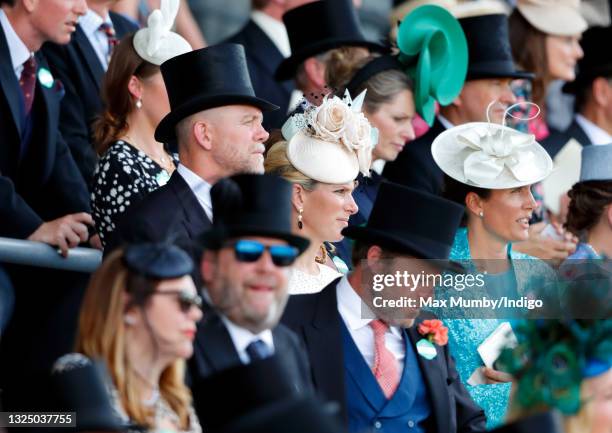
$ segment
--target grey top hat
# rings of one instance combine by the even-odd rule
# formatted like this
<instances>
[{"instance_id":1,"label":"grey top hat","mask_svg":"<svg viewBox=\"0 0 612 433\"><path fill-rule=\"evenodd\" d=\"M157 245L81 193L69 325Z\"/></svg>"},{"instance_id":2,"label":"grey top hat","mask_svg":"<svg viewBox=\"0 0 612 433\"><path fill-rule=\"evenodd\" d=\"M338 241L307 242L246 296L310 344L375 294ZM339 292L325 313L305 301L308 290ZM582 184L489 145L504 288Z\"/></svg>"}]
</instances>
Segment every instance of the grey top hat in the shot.
<instances>
[{"instance_id":1,"label":"grey top hat","mask_svg":"<svg viewBox=\"0 0 612 433\"><path fill-rule=\"evenodd\" d=\"M612 144L605 145L593 145L587 146L582 149L582 154L580 178L580 182L597 180L600 181L612 180L612 151Z\"/></svg>"}]
</instances>

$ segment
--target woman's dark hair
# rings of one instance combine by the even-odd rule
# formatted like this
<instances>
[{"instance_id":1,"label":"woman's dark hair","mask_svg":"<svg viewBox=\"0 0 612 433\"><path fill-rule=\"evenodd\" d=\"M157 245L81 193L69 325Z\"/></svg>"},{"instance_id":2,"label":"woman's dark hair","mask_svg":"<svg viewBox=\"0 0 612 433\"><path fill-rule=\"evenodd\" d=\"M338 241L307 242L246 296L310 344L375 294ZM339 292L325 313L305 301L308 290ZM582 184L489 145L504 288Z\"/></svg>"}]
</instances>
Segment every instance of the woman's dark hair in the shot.
<instances>
[{"instance_id":1,"label":"woman's dark hair","mask_svg":"<svg viewBox=\"0 0 612 433\"><path fill-rule=\"evenodd\" d=\"M465 184L456 180L445 174L444 177L444 186L442 196L447 199L455 202L465 207L466 207L466 197L471 191L483 199L488 199L491 194L491 189L486 189ZM465 210L461 222L461 226L465 226L467 223L467 210Z\"/></svg>"},{"instance_id":2,"label":"woman's dark hair","mask_svg":"<svg viewBox=\"0 0 612 433\"><path fill-rule=\"evenodd\" d=\"M531 101L537 104L540 108L544 108L546 92L548 84L553 80L548 70L548 65L546 43L547 35L534 27L525 19L518 9L515 9L509 17L509 35L512 51L512 56L520 68L535 74L534 78L531 82Z\"/></svg>"},{"instance_id":3,"label":"woman's dark hair","mask_svg":"<svg viewBox=\"0 0 612 433\"><path fill-rule=\"evenodd\" d=\"M612 204L612 180L604 181L588 181L576 183L569 192L570 201L567 219L565 226L568 230L578 236L580 236L595 226L599 220L606 206Z\"/></svg>"},{"instance_id":4,"label":"woman's dark hair","mask_svg":"<svg viewBox=\"0 0 612 433\"><path fill-rule=\"evenodd\" d=\"M135 100L128 90L128 85L132 76L144 79L151 77L160 71L159 67L144 60L137 54L133 46L134 33L122 38L121 43L113 49L113 54L103 81L101 95L104 107L104 111L95 121L93 125L93 136L94 146L98 154L102 155L114 141L126 132L129 127L127 120L128 115L134 110Z\"/></svg>"}]
</instances>

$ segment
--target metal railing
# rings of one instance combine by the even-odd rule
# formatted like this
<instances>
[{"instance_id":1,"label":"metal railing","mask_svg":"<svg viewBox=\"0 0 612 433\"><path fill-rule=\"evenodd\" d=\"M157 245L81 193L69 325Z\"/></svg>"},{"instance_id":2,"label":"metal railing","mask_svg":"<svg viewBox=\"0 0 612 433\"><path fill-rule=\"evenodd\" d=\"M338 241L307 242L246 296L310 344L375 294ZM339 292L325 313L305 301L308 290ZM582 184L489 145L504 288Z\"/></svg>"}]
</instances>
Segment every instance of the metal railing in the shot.
<instances>
[{"instance_id":1,"label":"metal railing","mask_svg":"<svg viewBox=\"0 0 612 433\"><path fill-rule=\"evenodd\" d=\"M102 252L91 248L83 248L79 247L70 249L66 259L59 254L57 249L45 243L16 239L0 237L0 263L8 263L82 272L90 273L96 270L102 261Z\"/></svg>"}]
</instances>

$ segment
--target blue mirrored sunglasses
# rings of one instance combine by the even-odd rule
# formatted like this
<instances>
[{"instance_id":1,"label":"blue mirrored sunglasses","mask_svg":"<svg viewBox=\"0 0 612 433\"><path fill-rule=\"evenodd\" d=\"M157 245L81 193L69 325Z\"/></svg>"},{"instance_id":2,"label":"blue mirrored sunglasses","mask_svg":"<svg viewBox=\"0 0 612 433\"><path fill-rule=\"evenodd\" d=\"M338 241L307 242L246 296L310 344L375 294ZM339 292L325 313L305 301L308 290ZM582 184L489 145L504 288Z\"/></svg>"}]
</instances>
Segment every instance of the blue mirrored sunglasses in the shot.
<instances>
[{"instance_id":1,"label":"blue mirrored sunglasses","mask_svg":"<svg viewBox=\"0 0 612 433\"><path fill-rule=\"evenodd\" d=\"M238 240L225 245L228 246L233 246L236 259L242 262L254 262L260 259L266 249L269 251L272 261L276 266L281 267L291 266L297 257L299 252L296 247L288 245L265 245L259 241L249 240Z\"/></svg>"}]
</instances>

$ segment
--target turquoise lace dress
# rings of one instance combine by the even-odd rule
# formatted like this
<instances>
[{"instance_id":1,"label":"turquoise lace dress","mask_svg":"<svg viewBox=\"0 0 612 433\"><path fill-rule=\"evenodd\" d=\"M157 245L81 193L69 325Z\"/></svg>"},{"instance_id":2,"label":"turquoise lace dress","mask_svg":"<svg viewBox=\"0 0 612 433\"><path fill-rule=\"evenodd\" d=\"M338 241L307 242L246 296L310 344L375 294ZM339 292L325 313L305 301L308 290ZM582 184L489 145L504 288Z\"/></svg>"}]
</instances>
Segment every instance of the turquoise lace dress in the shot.
<instances>
[{"instance_id":1,"label":"turquoise lace dress","mask_svg":"<svg viewBox=\"0 0 612 433\"><path fill-rule=\"evenodd\" d=\"M487 419L487 428L490 429L503 423L510 396L511 383L470 386L467 381L476 369L484 365L477 350L478 346L505 320L465 318L467 319L444 319L445 324L449 327L449 347L456 361L456 367L462 380L473 399L485 412ZM495 276L491 276L485 280L487 288L491 282L498 283L504 292L515 291L521 295L527 293L530 280L530 276L537 275L556 280L555 272L543 262L530 256L513 251L508 245L508 256L511 260L512 267L508 272ZM468 267L468 272L476 272L476 268L471 261L471 257L466 228L461 228L457 231L449 259L459 261Z\"/></svg>"}]
</instances>

